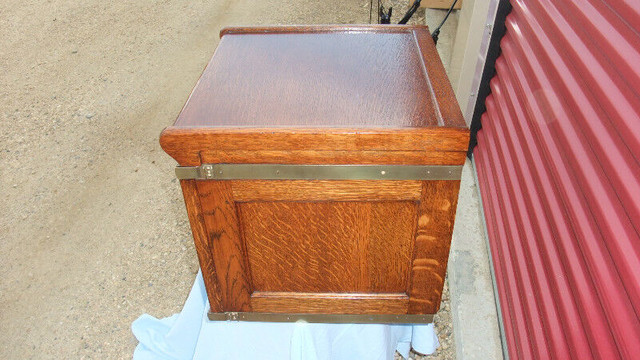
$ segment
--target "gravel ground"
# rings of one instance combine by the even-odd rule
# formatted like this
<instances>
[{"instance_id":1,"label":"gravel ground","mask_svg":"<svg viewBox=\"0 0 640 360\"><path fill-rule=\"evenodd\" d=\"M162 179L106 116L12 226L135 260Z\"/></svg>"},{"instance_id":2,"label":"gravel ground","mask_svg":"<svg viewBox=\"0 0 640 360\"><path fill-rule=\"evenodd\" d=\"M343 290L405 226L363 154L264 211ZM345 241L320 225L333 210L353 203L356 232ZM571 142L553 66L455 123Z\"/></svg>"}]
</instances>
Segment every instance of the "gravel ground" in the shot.
<instances>
[{"instance_id":1,"label":"gravel ground","mask_svg":"<svg viewBox=\"0 0 640 360\"><path fill-rule=\"evenodd\" d=\"M192 283L198 266L180 191L173 174L174 161L160 150L157 139L161 129L173 122L217 44L219 29L228 25L319 23L368 23L369 1L277 1L219 0L183 2L130 0L117 2L57 0L5 0L0 3L0 63L4 72L0 80L0 182L3 210L0 219L0 332L0 359L47 359L74 358L129 359L136 344L130 330L130 323L144 312L163 318L179 311ZM443 347L432 358L453 358L447 296L435 321ZM398 0L394 20L398 19L407 3ZM424 11L420 11L412 23L424 23Z\"/></svg>"}]
</instances>

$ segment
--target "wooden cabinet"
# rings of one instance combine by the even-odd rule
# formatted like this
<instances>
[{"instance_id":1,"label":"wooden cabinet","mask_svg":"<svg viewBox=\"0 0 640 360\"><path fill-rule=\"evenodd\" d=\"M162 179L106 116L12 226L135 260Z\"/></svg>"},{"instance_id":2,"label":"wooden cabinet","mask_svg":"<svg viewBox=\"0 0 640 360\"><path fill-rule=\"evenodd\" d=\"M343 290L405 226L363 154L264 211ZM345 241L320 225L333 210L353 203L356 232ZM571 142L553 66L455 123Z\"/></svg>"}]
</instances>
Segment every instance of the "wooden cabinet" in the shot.
<instances>
[{"instance_id":1,"label":"wooden cabinet","mask_svg":"<svg viewBox=\"0 0 640 360\"><path fill-rule=\"evenodd\" d=\"M210 319L292 321L303 318L309 321L382 322L428 322L439 307L457 201L460 174L468 143L468 131L426 27L404 26L314 26L302 27L229 28L222 31L220 44L173 126L164 130L160 139L163 149L179 163L175 173L179 176L211 307Z\"/></svg>"}]
</instances>

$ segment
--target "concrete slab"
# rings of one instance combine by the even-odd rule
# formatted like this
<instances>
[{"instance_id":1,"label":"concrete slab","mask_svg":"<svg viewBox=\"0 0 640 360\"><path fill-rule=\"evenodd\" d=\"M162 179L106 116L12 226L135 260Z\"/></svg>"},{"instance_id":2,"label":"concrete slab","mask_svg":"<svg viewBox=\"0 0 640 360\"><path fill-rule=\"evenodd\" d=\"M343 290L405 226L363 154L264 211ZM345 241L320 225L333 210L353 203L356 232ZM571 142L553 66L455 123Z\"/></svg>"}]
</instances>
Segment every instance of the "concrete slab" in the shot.
<instances>
[{"instance_id":1,"label":"concrete slab","mask_svg":"<svg viewBox=\"0 0 640 360\"><path fill-rule=\"evenodd\" d=\"M503 353L498 313L496 305L484 220L481 211L481 203L478 191L473 163L467 159L463 171L448 267L448 280L450 313L457 359L481 359L485 360L496 359L503 359ZM460 65L452 61L452 54L455 46L467 46L456 42L467 42L466 35L457 40L460 11L454 11L441 29L437 49L449 76L459 73L460 69L452 68ZM432 32L445 16L447 10L425 9L425 21Z\"/></svg>"},{"instance_id":2,"label":"concrete slab","mask_svg":"<svg viewBox=\"0 0 640 360\"><path fill-rule=\"evenodd\" d=\"M447 74L450 75L451 56L457 33L458 21L460 11L454 10L441 28L438 41L436 47L439 53ZM429 28L429 30L433 32L442 21L447 13L447 10L435 9L425 9L425 20L426 24Z\"/></svg>"},{"instance_id":3,"label":"concrete slab","mask_svg":"<svg viewBox=\"0 0 640 360\"><path fill-rule=\"evenodd\" d=\"M472 162L467 160L463 170L456 218L448 267L448 276L453 328L457 359L503 359L502 346L489 257L483 220L481 216L479 196Z\"/></svg>"}]
</instances>

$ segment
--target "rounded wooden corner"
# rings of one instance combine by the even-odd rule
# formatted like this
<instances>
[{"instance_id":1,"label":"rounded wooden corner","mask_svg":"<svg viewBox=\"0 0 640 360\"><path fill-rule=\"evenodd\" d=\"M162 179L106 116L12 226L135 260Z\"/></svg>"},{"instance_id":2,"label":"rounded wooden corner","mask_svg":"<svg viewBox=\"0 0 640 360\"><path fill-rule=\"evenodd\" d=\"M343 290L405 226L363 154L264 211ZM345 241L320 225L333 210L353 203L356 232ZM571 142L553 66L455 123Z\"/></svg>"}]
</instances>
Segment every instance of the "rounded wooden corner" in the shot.
<instances>
[{"instance_id":1,"label":"rounded wooden corner","mask_svg":"<svg viewBox=\"0 0 640 360\"><path fill-rule=\"evenodd\" d=\"M180 166L195 166L199 165L199 158L197 153L194 154L183 146L180 141L180 134L185 133L180 129L173 126L167 126L161 133L159 137L159 143L161 148L170 156L177 161Z\"/></svg>"},{"instance_id":2,"label":"rounded wooden corner","mask_svg":"<svg viewBox=\"0 0 640 360\"><path fill-rule=\"evenodd\" d=\"M170 147L170 138L172 137L173 127L169 126L164 128L160 134L159 139L159 143L161 147L165 152L169 153Z\"/></svg>"}]
</instances>

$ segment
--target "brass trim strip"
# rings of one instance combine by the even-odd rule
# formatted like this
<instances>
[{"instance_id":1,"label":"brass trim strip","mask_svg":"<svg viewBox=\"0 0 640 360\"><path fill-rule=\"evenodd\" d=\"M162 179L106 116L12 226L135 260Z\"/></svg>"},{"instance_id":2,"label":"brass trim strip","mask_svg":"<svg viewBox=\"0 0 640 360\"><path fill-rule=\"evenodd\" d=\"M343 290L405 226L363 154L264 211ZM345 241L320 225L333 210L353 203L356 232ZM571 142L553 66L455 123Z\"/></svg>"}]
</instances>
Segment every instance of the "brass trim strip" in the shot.
<instances>
[{"instance_id":1,"label":"brass trim strip","mask_svg":"<svg viewBox=\"0 0 640 360\"><path fill-rule=\"evenodd\" d=\"M237 312L230 312L218 313L208 312L208 319L212 321L233 321L278 322L293 322L302 321L310 323L346 323L365 324L369 323L374 324L424 324L433 322L434 314L319 314L315 313L297 314L271 313Z\"/></svg>"},{"instance_id":2,"label":"brass trim strip","mask_svg":"<svg viewBox=\"0 0 640 360\"><path fill-rule=\"evenodd\" d=\"M197 167L176 167L176 175L178 179L219 180L261 179L266 180L461 180L462 165L300 165L278 164L204 164Z\"/></svg>"}]
</instances>

